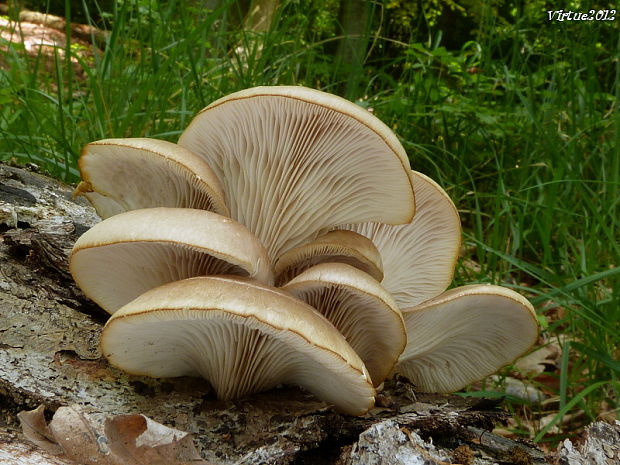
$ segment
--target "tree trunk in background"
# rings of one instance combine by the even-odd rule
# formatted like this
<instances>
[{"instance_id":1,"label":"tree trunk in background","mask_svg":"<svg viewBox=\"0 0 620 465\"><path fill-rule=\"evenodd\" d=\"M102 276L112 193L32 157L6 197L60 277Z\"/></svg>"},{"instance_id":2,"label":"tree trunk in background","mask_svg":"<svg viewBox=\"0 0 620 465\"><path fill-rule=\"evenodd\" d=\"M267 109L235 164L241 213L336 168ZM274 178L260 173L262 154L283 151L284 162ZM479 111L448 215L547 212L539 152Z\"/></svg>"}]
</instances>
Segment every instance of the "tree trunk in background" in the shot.
<instances>
[{"instance_id":1,"label":"tree trunk in background","mask_svg":"<svg viewBox=\"0 0 620 465\"><path fill-rule=\"evenodd\" d=\"M371 23L371 11L372 5L370 0L343 0L340 9L340 21L342 37L338 44L335 59L336 80L341 83L340 88L340 93L349 99L353 100L359 96L359 87L363 70L363 65L367 54Z\"/></svg>"},{"instance_id":2,"label":"tree trunk in background","mask_svg":"<svg viewBox=\"0 0 620 465\"><path fill-rule=\"evenodd\" d=\"M264 32L269 30L275 13L279 5L279 0L255 0L252 1L244 22L244 29L259 32Z\"/></svg>"},{"instance_id":3,"label":"tree trunk in background","mask_svg":"<svg viewBox=\"0 0 620 465\"><path fill-rule=\"evenodd\" d=\"M280 3L280 0L241 0L237 1L215 0L203 0L202 5L207 9L213 11L222 8L226 8L227 12L226 17L229 24L229 30L243 28L243 29L258 32L264 32L269 30L275 13Z\"/></svg>"}]
</instances>

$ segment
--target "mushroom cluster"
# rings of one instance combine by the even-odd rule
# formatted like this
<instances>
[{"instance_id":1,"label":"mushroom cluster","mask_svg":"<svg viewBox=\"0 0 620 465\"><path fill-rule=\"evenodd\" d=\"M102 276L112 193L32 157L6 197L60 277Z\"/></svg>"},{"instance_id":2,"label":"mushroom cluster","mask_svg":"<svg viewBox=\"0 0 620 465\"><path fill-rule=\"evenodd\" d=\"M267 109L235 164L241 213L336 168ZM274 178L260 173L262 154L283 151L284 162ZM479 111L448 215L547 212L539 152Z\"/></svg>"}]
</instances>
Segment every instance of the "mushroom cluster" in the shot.
<instances>
[{"instance_id":1,"label":"mushroom cluster","mask_svg":"<svg viewBox=\"0 0 620 465\"><path fill-rule=\"evenodd\" d=\"M129 372L156 377L203 376L221 399L232 399L283 384L298 384L346 414L361 415L373 406L377 387L395 371L409 378L423 392L455 391L499 369L527 351L537 339L538 327L533 308L526 299L509 289L488 285L475 285L449 290L460 245L460 222L456 208L443 190L428 177L411 170L405 151L391 130L369 112L341 98L312 89L285 86L252 88L224 97L199 112L176 144L152 139L108 139L87 144L79 161L82 180L76 191L91 202L103 220L77 240L69 262L72 275L85 294L111 314L101 336L102 351L110 363Z\"/></svg>"}]
</instances>

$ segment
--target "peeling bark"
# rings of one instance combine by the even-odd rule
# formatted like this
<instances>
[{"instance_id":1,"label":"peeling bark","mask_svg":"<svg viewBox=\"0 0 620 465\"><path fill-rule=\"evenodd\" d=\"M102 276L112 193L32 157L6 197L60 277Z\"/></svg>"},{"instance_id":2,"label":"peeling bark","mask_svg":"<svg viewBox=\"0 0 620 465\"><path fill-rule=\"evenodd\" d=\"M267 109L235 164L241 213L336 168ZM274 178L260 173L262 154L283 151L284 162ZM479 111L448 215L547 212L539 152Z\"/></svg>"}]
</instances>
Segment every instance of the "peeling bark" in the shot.
<instances>
[{"instance_id":1,"label":"peeling bark","mask_svg":"<svg viewBox=\"0 0 620 465\"><path fill-rule=\"evenodd\" d=\"M40 175L21 169L0 165L0 438L0 461L11 465L24 463L50 465L64 463L28 445L18 430L16 416L18 411L43 405L52 412L63 406L73 406L97 430L113 417L125 414L142 414L159 423L191 434L203 459L213 464L350 464L365 463L360 452L374 448L378 455L423 453L428 463L442 463L447 456L454 463L471 456L468 463L482 465L510 459L511 452L525 454L531 464L546 464L545 457L534 447L501 438L491 433L494 424L503 422L507 415L488 403L452 396L414 394L411 385L402 380L390 380L378 398L377 407L364 417L342 416L301 389L284 387L236 401L218 401L205 380L187 378L155 379L128 375L110 366L99 352L98 337L108 315L83 296L68 274L67 257L76 238L99 220L92 208L80 201L72 200L72 189ZM434 452L424 445L431 439L437 448ZM1 461L13 453L12 461ZM395 448L391 452L380 448Z\"/></svg>"}]
</instances>

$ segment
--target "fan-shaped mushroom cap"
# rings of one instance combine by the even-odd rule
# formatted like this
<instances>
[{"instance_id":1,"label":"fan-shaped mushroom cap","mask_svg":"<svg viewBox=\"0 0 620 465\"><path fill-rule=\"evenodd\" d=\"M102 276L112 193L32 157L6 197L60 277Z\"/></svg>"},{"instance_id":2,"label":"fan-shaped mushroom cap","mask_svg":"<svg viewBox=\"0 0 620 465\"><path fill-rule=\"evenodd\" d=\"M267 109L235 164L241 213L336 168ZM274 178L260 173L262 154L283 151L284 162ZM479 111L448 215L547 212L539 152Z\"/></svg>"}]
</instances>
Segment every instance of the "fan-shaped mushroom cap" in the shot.
<instances>
[{"instance_id":1,"label":"fan-shaped mushroom cap","mask_svg":"<svg viewBox=\"0 0 620 465\"><path fill-rule=\"evenodd\" d=\"M283 289L321 312L346 338L349 343L361 358L368 370L375 386L380 385L394 367L407 342L403 318L392 297L378 282L365 273L349 265L340 263L323 263L308 269L289 282Z\"/></svg>"},{"instance_id":2,"label":"fan-shaped mushroom cap","mask_svg":"<svg viewBox=\"0 0 620 465\"><path fill-rule=\"evenodd\" d=\"M471 285L450 290L436 298L421 305L403 311L408 335L408 344L397 366L397 371L407 377L422 391L446 393L456 391L496 371L522 355L536 342L538 335L538 325L534 309L527 299L513 291L502 287L489 285Z\"/></svg>"},{"instance_id":3,"label":"fan-shaped mushroom cap","mask_svg":"<svg viewBox=\"0 0 620 465\"><path fill-rule=\"evenodd\" d=\"M375 392L364 365L342 336L323 316L302 302L277 289L244 279L208 276L175 282L150 290L125 306L113 315L105 326L101 338L102 351L112 364L131 373L156 377L201 376L209 381L220 398L230 399L269 389L281 383L300 385L345 413L361 415L373 406Z\"/></svg>"},{"instance_id":4,"label":"fan-shaped mushroom cap","mask_svg":"<svg viewBox=\"0 0 620 465\"><path fill-rule=\"evenodd\" d=\"M320 263L330 262L335 263L345 263L355 267L367 273L379 282L383 279L383 270L381 258L378 250L370 240L356 232L345 230L336 230L327 233L314 240L291 249L279 257L274 266L274 271L278 285L284 284L305 270Z\"/></svg>"},{"instance_id":5,"label":"fan-shaped mushroom cap","mask_svg":"<svg viewBox=\"0 0 620 465\"><path fill-rule=\"evenodd\" d=\"M199 113L179 139L179 144L204 158L223 184L231 216L247 226L265 245L273 260L289 249L315 238L318 233L339 224L372 221L396 224L409 223L414 213L414 199L408 159L399 141L388 127L367 111L344 99L309 88L283 87L257 87L232 94L214 102Z\"/></svg>"},{"instance_id":6,"label":"fan-shaped mushroom cap","mask_svg":"<svg viewBox=\"0 0 620 465\"><path fill-rule=\"evenodd\" d=\"M70 270L75 280L84 293L108 312L113 313L119 308L147 290L165 283L190 277L211 274L233 274L252 277L269 284L273 283L272 268L265 249L254 235L238 222L211 212L201 210L169 208L151 208L122 213L109 218L96 225L81 236L75 244L70 260Z\"/></svg>"},{"instance_id":7,"label":"fan-shaped mushroom cap","mask_svg":"<svg viewBox=\"0 0 620 465\"><path fill-rule=\"evenodd\" d=\"M220 182L205 161L188 150L173 143L159 140L143 138L107 139L91 143L85 146L78 163L83 180L76 190L76 195L84 195L93 205L100 217L106 218L125 211L153 207L178 207L202 209L229 216Z\"/></svg>"},{"instance_id":8,"label":"fan-shaped mushroom cap","mask_svg":"<svg viewBox=\"0 0 620 465\"><path fill-rule=\"evenodd\" d=\"M453 203L443 189L431 179L420 173L413 171L414 187L416 199L416 215L409 224L395 226L379 223L370 223L347 225L342 228L357 232L369 238L376 246L382 257L384 269L384 278L381 284L393 295L400 309L414 306L438 295L448 287L452 279L461 241L461 229L459 215Z\"/></svg>"}]
</instances>

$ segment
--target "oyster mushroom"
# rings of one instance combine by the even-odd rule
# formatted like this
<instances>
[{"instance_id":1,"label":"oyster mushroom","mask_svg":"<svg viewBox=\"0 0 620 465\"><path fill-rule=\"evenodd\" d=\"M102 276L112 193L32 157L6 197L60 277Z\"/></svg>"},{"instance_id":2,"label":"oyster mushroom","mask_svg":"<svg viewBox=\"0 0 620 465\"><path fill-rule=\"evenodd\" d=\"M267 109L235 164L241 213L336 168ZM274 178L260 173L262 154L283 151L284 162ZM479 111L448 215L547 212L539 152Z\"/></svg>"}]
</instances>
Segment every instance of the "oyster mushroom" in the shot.
<instances>
[{"instance_id":1,"label":"oyster mushroom","mask_svg":"<svg viewBox=\"0 0 620 465\"><path fill-rule=\"evenodd\" d=\"M509 364L529 350L538 338L538 325L534 309L526 298L507 288L491 285L470 285L449 290L441 295L420 305L403 310L409 341L396 370L407 377L422 391L445 393L459 390L471 383L495 372L503 366Z\"/></svg>"},{"instance_id":2,"label":"oyster mushroom","mask_svg":"<svg viewBox=\"0 0 620 465\"><path fill-rule=\"evenodd\" d=\"M446 193L428 177L410 170L407 156L394 134L374 116L346 100L303 87L258 87L227 96L206 107L182 134L178 145L145 139L109 140L89 144L79 164L84 178L76 193L86 195L104 218L126 210L163 206L190 207L229 215L240 224L206 212L160 214L154 221L142 209L103 221L97 230L77 244L70 267L82 287L95 290L99 281L114 283L92 298L114 313L103 332L102 348L112 363L130 372L155 376L199 375L207 378L221 398L238 397L283 383L300 384L346 413L363 414L374 402L374 388L392 368L408 334L409 341L396 369L427 391L450 392L490 373L522 354L535 340L538 328L528 300L506 289L489 286L464 287L443 293L451 281L460 244L460 223L457 211ZM334 246L326 252L311 248L328 236L354 235L354 230L376 245L366 250L358 244L342 255ZM281 290L273 287L272 262L277 264L280 284L299 274ZM237 273L265 283L239 277L187 277L211 273ZM373 313L381 315L380 323L370 323L363 312L378 302ZM330 317L333 323L288 292L299 296ZM385 290L365 272L381 278L381 261L382 257ZM362 357L358 356L334 324L343 332ZM139 284L127 290L132 279ZM154 263L165 264L162 272ZM140 259L131 258L136 249ZM327 233L331 229L350 230Z\"/></svg>"},{"instance_id":3,"label":"oyster mushroom","mask_svg":"<svg viewBox=\"0 0 620 465\"><path fill-rule=\"evenodd\" d=\"M354 231L370 239L376 246L382 256L384 271L384 278L382 284L392 295L401 309L417 305L443 292L451 283L461 242L461 229L459 216L455 206L443 189L430 178L420 173L412 171L414 182L417 211L412 221L403 225L392 225L380 223L368 223L347 225L340 228Z\"/></svg>"},{"instance_id":4,"label":"oyster mushroom","mask_svg":"<svg viewBox=\"0 0 620 465\"><path fill-rule=\"evenodd\" d=\"M193 278L164 285L146 292L116 312L106 324L101 337L102 352L112 364L130 373L158 377L201 376L207 380L221 399L230 399L269 389L281 383L300 385L343 412L354 415L362 415L373 406L375 392L365 366L340 333L320 314L304 303L277 289L247 279L209 276Z\"/></svg>"},{"instance_id":5,"label":"oyster mushroom","mask_svg":"<svg viewBox=\"0 0 620 465\"><path fill-rule=\"evenodd\" d=\"M391 371L405 347L407 340L403 318L392 297L379 283L367 274L349 265L341 263L325 263L310 267L281 288L319 311L343 334L351 346L361 358L368 370L375 386L380 385Z\"/></svg>"},{"instance_id":6,"label":"oyster mushroom","mask_svg":"<svg viewBox=\"0 0 620 465\"><path fill-rule=\"evenodd\" d=\"M274 266L274 272L276 276L276 283L281 286L305 270L320 263L330 262L345 263L364 271L379 282L383 279L383 270L381 257L377 249L371 241L365 237L352 231L344 230L334 230L314 240L291 249L279 257Z\"/></svg>"},{"instance_id":7,"label":"oyster mushroom","mask_svg":"<svg viewBox=\"0 0 620 465\"><path fill-rule=\"evenodd\" d=\"M180 207L202 209L229 216L220 182L206 163L199 157L177 144L159 140L143 138L129 138L125 139L107 139L93 142L85 146L78 163L83 181L76 188L76 195L83 195L90 201L101 218L106 218L125 211L151 207Z\"/></svg>"},{"instance_id":8,"label":"oyster mushroom","mask_svg":"<svg viewBox=\"0 0 620 465\"><path fill-rule=\"evenodd\" d=\"M144 292L159 285L191 277L212 274L233 274L254 278L268 284L273 284L273 272L267 253L256 237L242 225L231 219L212 212L190 209L168 208L149 208L122 213L102 221L82 235L75 244L70 259L70 270L76 282L86 295L108 312L112 313Z\"/></svg>"}]
</instances>

